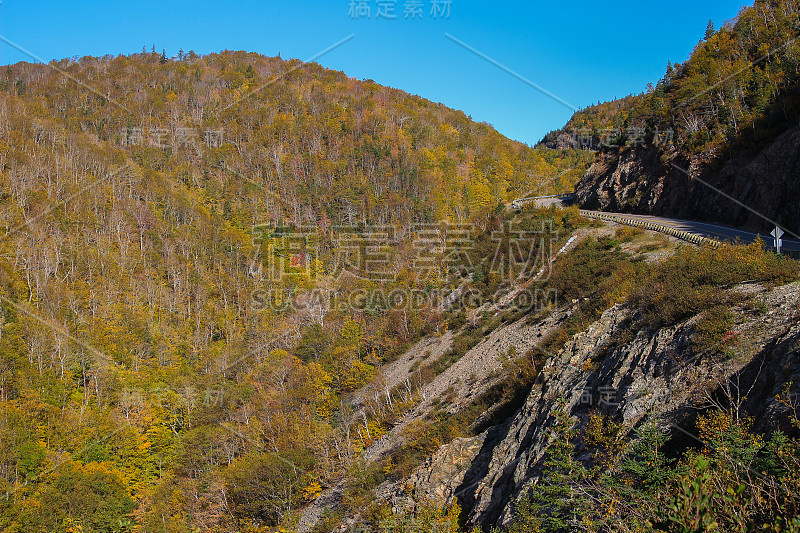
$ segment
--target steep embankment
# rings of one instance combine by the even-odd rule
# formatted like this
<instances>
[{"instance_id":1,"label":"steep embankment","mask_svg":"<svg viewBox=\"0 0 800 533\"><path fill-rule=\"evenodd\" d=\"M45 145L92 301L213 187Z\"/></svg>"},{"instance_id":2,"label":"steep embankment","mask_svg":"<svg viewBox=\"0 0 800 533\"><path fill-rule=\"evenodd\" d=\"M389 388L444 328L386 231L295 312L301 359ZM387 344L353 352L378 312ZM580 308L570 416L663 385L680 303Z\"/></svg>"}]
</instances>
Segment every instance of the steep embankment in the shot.
<instances>
[{"instance_id":1,"label":"steep embankment","mask_svg":"<svg viewBox=\"0 0 800 533\"><path fill-rule=\"evenodd\" d=\"M620 304L604 312L599 320L568 342L543 370L521 410L505 423L488 429L475 437L457 439L445 446L413 474L408 483L385 495L398 510L420 501L458 498L469 523L486 525L506 523L511 517L514 502L537 480L553 427L555 410L561 408L578 417L582 432L592 410L619 421L626 435L651 420L671 429L674 439L689 447L697 444L686 432L699 408L719 399L730 379L735 383L733 402L740 401L740 412L754 417L757 429L766 430L777 418L782 406L774 399L786 383L800 379L798 352L800 339L800 285L794 283L770 290L758 285L740 285L730 290L759 302L768 312L756 312L751 305L741 305L734 310L735 323L729 336L738 339L722 359L706 352L691 357L691 345L697 317L656 331L630 330L631 311ZM587 459L590 451L579 446L575 456Z\"/></svg>"},{"instance_id":2,"label":"steep embankment","mask_svg":"<svg viewBox=\"0 0 800 533\"><path fill-rule=\"evenodd\" d=\"M800 25L800 4L796 0L760 1L742 10L737 18L716 31L711 25L686 62L669 64L664 77L641 94L594 106L576 113L563 129L547 135L542 143L552 148L567 146L597 150L595 161L576 186L576 200L583 208L650 214L715 222L757 230L770 230L775 221L793 233L800 231L800 181L800 82L798 29Z\"/></svg>"},{"instance_id":3,"label":"steep embankment","mask_svg":"<svg viewBox=\"0 0 800 533\"><path fill-rule=\"evenodd\" d=\"M601 153L576 187L576 202L586 209L619 212L633 212L721 223L754 230L765 230L769 224L762 218L767 215L792 231L800 232L800 179L800 126L795 126L781 135L761 151L731 157L722 163L721 168L704 162L698 157L687 159L675 150L667 151L651 145L633 148L616 153ZM739 200L733 201L713 189Z\"/></svg>"},{"instance_id":4,"label":"steep embankment","mask_svg":"<svg viewBox=\"0 0 800 533\"><path fill-rule=\"evenodd\" d=\"M552 488L554 482L547 470L562 415L575 417L575 434L558 448L584 470L584 477L560 478L564 491L599 472L621 480L630 448L638 442L642 429L654 424L671 430L665 450L677 458L688 448L703 449L699 428L706 413L735 413L736 420L752 419L753 442L765 442L776 428L787 428L789 419L775 396L800 375L797 353L800 339L800 288L796 263L753 246L693 247L644 230L607 224L575 230L585 238L553 264L551 274L539 289L557 291L560 305L534 309L502 309L473 314L462 327L424 339L382 369L382 376L356 395L354 419L367 431L371 412L393 409L386 429L365 447L355 470L305 509L299 530L329 531L341 524L382 528L385 521L412 520L444 505L458 504L462 523L487 527L520 520L520 503L526 495L543 493L530 487L542 480ZM584 511L603 514L603 506L593 499ZM613 441L613 452L598 441L600 433ZM538 507L539 518L554 514L550 507ZM599 467L601 459L617 466Z\"/></svg>"}]
</instances>

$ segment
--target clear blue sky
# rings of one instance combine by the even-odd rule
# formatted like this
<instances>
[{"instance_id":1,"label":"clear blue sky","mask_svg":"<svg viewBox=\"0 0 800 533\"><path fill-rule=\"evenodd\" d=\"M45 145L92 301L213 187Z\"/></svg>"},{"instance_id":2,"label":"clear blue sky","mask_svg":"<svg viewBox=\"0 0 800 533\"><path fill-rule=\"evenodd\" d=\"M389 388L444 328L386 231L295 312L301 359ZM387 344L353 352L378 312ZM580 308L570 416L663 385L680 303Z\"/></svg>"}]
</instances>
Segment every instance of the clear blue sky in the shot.
<instances>
[{"instance_id":1,"label":"clear blue sky","mask_svg":"<svg viewBox=\"0 0 800 533\"><path fill-rule=\"evenodd\" d=\"M667 61L684 61L703 34L709 19L718 26L737 15L745 0L678 0L668 3L621 0L615 2L571 1L494 2L490 0L450 0L448 17L430 15L435 1L445 10L445 0L354 0L370 7L370 17L351 17L351 0L212 2L203 0L114 2L0 0L0 35L45 60L84 55L129 54L154 46L172 56L180 49L204 54L229 49L307 60L351 34L355 37L316 60L323 66L408 91L461 110L479 121L486 121L511 138L533 144L548 131L563 126L573 111L446 37L446 33L572 105L579 107L639 92L663 75ZM29 56L0 41L0 65L32 60ZM381 6L393 6L396 19L376 18ZM414 11L419 4L423 17L405 19L406 10Z\"/></svg>"}]
</instances>

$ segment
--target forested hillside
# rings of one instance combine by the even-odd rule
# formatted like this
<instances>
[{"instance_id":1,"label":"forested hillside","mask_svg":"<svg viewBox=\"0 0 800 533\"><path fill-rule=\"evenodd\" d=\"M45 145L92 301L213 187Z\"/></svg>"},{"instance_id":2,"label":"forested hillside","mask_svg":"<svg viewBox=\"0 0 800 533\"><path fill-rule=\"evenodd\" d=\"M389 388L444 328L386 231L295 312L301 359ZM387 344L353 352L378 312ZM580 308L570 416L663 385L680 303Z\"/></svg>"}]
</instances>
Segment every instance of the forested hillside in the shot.
<instances>
[{"instance_id":1,"label":"forested hillside","mask_svg":"<svg viewBox=\"0 0 800 533\"><path fill-rule=\"evenodd\" d=\"M668 63L664 77L640 94L590 107L575 114L565 127L546 135L542 142L552 145L562 133L591 132L595 137L594 148L614 148L641 144L655 132L674 131L674 142L688 154L720 155L733 148L756 148L797 123L800 112L800 97L797 92L800 75L800 22L797 17L800 6L796 0L757 0L753 7L742 8L740 15L717 30L710 21L705 35L685 62Z\"/></svg>"},{"instance_id":2,"label":"forested hillside","mask_svg":"<svg viewBox=\"0 0 800 533\"><path fill-rule=\"evenodd\" d=\"M518 194L562 192L587 166L585 153L533 150L439 104L309 64L235 51L201 57L189 52L171 60L157 53L65 60L48 65L16 64L0 73L0 509L0 527L5 531L127 531L254 530L292 521L293 511L344 475L356 454L386 429L383 421L355 419L346 395L374 378L377 367L422 333L448 327L435 298L423 299L414 309L389 304L384 297L392 290L439 292L459 280L436 242L426 244L426 268L419 268L414 224L432 223L459 226L464 247L508 199ZM369 236L392 233L377 244L385 258L380 279L371 279L357 255ZM378 297L353 303L345 297L355 290L377 289ZM321 298L344 295L342 305L327 305ZM307 289L325 291L309 300Z\"/></svg>"},{"instance_id":3,"label":"forested hillside","mask_svg":"<svg viewBox=\"0 0 800 533\"><path fill-rule=\"evenodd\" d=\"M113 159L124 153L144 168L208 196L205 202L241 226L287 220L297 225L318 223L321 219L382 224L397 221L457 219L464 220L518 193L560 191L572 185L581 172L579 155L534 150L500 136L490 125L473 123L465 114L411 95L309 64L236 51L199 57L191 53L171 61L156 54L65 60L47 66L22 64L7 68L0 80L0 89L4 94L4 157L15 163L31 141L66 148L80 141L75 136L98 146L90 158L97 166L83 170L98 178L113 168ZM259 188L272 192L268 199L252 193Z\"/></svg>"},{"instance_id":4,"label":"forested hillside","mask_svg":"<svg viewBox=\"0 0 800 533\"><path fill-rule=\"evenodd\" d=\"M563 130L552 132L543 139L546 146L581 147L599 150L594 164L578 186L578 201L589 208L650 213L714 221L764 230L769 224L692 178L697 177L797 233L800 224L796 207L800 194L798 186L798 121L800 117L800 4L795 0L757 0L752 7L743 8L738 17L716 30L711 24L687 61L668 64L664 77L641 94L594 106L577 113Z\"/></svg>"},{"instance_id":5,"label":"forested hillside","mask_svg":"<svg viewBox=\"0 0 800 533\"><path fill-rule=\"evenodd\" d=\"M0 69L0 530L12 532L216 532L329 531L344 525L393 532L503 527L510 531L655 531L800 530L798 439L798 264L754 245L697 248L659 234L586 220L576 208L505 209L517 197L575 192L586 205L715 216L716 197L702 195L673 164L725 181L724 165L767 158L779 171L732 180L732 192L748 190L780 220L795 220L797 161L787 158L800 112L798 0L759 1L723 29L710 30L687 62L673 66L648 93L587 109L539 147L525 146L441 104L310 64L242 52L158 54L73 58L45 65L22 63ZM731 380L748 384L751 396L741 399ZM619 402L598 404L611 387Z\"/></svg>"}]
</instances>

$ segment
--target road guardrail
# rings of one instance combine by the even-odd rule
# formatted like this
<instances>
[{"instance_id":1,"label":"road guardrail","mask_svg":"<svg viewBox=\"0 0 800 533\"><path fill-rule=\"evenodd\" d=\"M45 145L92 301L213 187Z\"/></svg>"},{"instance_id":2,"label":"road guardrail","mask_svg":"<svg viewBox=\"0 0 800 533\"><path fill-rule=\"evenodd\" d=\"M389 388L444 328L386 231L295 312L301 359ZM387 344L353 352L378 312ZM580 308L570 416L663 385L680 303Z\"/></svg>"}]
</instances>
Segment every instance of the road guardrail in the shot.
<instances>
[{"instance_id":1,"label":"road guardrail","mask_svg":"<svg viewBox=\"0 0 800 533\"><path fill-rule=\"evenodd\" d=\"M720 241L651 221L643 220L626 216L622 214L615 214L593 211L583 210L579 210L581 215L588 218L597 219L646 229L663 233L694 244L711 246L716 248L720 246ZM553 195L522 198L512 201L511 206L515 209L520 209L524 206L537 200L556 198L560 198L567 199L575 196L572 194L564 194L560 195Z\"/></svg>"},{"instance_id":2,"label":"road guardrail","mask_svg":"<svg viewBox=\"0 0 800 533\"><path fill-rule=\"evenodd\" d=\"M719 247L721 243L717 240L702 236L661 224L655 222L633 218L618 214L613 214L591 211L579 210L580 214L585 217L613 222L660 232L697 245L705 245L715 247Z\"/></svg>"}]
</instances>

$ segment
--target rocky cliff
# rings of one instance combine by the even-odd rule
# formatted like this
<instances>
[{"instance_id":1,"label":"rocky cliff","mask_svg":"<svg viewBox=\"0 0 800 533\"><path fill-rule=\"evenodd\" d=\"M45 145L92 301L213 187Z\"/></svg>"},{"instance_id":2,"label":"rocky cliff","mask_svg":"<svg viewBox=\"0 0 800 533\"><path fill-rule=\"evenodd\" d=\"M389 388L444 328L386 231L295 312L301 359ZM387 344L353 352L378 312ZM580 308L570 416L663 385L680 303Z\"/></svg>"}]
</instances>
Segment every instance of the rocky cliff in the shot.
<instances>
[{"instance_id":1,"label":"rocky cliff","mask_svg":"<svg viewBox=\"0 0 800 533\"><path fill-rule=\"evenodd\" d=\"M741 293L747 302L734 309L735 325L727 338L735 339L722 356L704 352L688 357L696 318L653 331L637 330L635 316L626 308L618 305L604 312L599 320L572 338L541 373L522 408L511 419L472 438L457 439L443 447L413 474L407 483L379 491L379 495L392 501L394 509L427 500L458 500L468 523L486 527L508 522L516 499L536 483L550 438L554 411L563 400L566 410L584 423L592 411L615 418L630 435L646 421L656 420L662 426L671 428L676 441L692 446L691 422L696 413L710 402L733 401L743 413L754 417L761 430L771 430L781 405L774 398L787 382L800 380L800 284L795 283L769 290L759 285L743 285L729 289Z\"/></svg>"},{"instance_id":2,"label":"rocky cliff","mask_svg":"<svg viewBox=\"0 0 800 533\"><path fill-rule=\"evenodd\" d=\"M601 152L576 187L576 203L585 209L658 215L719 223L760 231L771 231L772 225L763 218L770 218L792 232L800 232L800 126L796 124L761 150L736 155L724 154L701 154L688 159L674 148L661 148L649 144L624 149L618 152Z\"/></svg>"}]
</instances>

